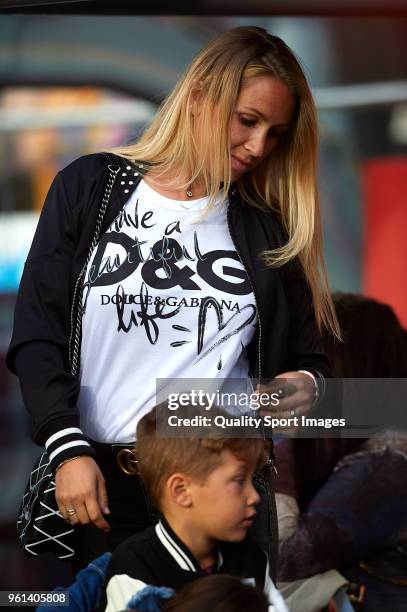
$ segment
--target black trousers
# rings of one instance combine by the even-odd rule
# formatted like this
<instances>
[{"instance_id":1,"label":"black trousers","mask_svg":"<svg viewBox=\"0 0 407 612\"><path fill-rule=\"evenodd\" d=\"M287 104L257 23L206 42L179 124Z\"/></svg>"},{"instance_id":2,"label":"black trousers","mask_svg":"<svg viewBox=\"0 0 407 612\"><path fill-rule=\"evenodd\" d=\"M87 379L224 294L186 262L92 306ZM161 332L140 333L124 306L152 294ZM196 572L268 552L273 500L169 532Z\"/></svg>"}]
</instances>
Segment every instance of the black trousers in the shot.
<instances>
[{"instance_id":1,"label":"black trousers","mask_svg":"<svg viewBox=\"0 0 407 612\"><path fill-rule=\"evenodd\" d=\"M94 559L107 551L112 552L123 540L157 522L158 516L148 498L143 484L138 475L128 475L121 470L117 462L117 455L126 446L103 444L92 441L90 442L96 451L96 460L105 479L109 505L111 515L104 515L110 526L110 531L107 533L91 525L77 526L76 531L76 553L72 561L72 570L76 573Z\"/></svg>"}]
</instances>

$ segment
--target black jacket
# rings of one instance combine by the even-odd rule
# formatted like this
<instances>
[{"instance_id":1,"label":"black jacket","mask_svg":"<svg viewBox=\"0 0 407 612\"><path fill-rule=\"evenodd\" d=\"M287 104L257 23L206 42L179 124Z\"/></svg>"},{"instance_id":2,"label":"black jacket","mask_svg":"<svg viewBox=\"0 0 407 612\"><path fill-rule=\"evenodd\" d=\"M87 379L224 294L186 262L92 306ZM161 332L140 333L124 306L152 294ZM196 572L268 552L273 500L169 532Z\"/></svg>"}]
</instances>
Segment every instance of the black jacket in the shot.
<instances>
[{"instance_id":1,"label":"black jacket","mask_svg":"<svg viewBox=\"0 0 407 612\"><path fill-rule=\"evenodd\" d=\"M132 536L121 543L112 554L106 577L107 596L98 608L101 612L109 604L107 609L114 610L124 609L129 599L129 594L135 595L147 585L166 586L178 591L194 580L205 577L208 573L203 571L190 551L174 532L163 517L158 524ZM217 562L211 573L222 573L253 581L258 588L266 593L272 602L275 590L269 576L267 556L248 535L242 542L218 542L217 552L218 556Z\"/></svg>"},{"instance_id":2,"label":"black jacket","mask_svg":"<svg viewBox=\"0 0 407 612\"><path fill-rule=\"evenodd\" d=\"M101 153L81 157L59 172L49 190L25 266L17 298L13 334L6 360L8 367L19 376L24 401L32 419L32 438L41 446L51 436L62 429L79 427L79 416L76 402L79 390L79 379L69 373L68 342L72 321L77 315L71 308L76 281L86 261L109 174L108 165L118 171L101 229L101 236L128 200L141 178L138 168L122 158L109 154ZM295 262L280 268L267 268L259 256L263 251L283 245L285 239L282 229L274 213L262 211L242 201L236 189L232 187L229 194L228 223L233 242L250 278L257 304L259 325L248 352L250 371L256 378L271 378L284 371L306 369L323 376L329 376L330 371L316 326L310 292L300 266ZM92 452L91 447L79 449L75 447L58 459Z\"/></svg>"}]
</instances>

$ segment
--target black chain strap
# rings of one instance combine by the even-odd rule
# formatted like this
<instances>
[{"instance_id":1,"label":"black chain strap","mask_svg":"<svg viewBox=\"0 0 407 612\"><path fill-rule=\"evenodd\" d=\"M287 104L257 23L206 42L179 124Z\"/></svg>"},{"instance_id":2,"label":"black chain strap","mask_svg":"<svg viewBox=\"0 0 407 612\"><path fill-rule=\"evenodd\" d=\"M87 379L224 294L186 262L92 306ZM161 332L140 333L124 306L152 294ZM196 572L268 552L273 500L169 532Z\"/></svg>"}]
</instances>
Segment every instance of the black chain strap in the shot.
<instances>
[{"instance_id":1,"label":"black chain strap","mask_svg":"<svg viewBox=\"0 0 407 612\"><path fill-rule=\"evenodd\" d=\"M101 205L98 215L92 241L86 261L77 279L74 290L70 318L70 334L68 351L69 352L70 373L76 376L78 374L82 323L83 309L82 304L84 281L86 270L99 239L102 224L110 199L113 188L117 175L120 170L120 166L108 165L109 175ZM76 322L74 322L75 308L75 304L78 304Z\"/></svg>"}]
</instances>

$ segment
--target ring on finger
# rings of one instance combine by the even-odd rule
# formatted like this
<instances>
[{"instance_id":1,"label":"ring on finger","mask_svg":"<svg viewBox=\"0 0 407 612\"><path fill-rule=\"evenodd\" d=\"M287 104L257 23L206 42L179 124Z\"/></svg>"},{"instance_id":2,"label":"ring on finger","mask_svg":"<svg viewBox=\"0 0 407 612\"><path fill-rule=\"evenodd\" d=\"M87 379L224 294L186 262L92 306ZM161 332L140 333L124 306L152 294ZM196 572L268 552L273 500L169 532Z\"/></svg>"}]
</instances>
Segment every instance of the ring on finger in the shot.
<instances>
[{"instance_id":1,"label":"ring on finger","mask_svg":"<svg viewBox=\"0 0 407 612\"><path fill-rule=\"evenodd\" d=\"M76 510L73 508L67 510L67 514L70 516L74 516L76 514Z\"/></svg>"}]
</instances>

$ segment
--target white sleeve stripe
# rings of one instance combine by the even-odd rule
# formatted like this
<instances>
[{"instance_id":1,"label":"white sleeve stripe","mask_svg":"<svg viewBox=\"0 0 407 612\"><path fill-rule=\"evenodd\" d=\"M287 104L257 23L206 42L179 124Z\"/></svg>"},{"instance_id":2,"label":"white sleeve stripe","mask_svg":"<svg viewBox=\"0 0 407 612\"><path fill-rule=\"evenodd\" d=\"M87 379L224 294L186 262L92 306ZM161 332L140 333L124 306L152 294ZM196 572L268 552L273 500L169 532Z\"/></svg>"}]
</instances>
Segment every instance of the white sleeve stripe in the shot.
<instances>
[{"instance_id":1,"label":"white sleeve stripe","mask_svg":"<svg viewBox=\"0 0 407 612\"><path fill-rule=\"evenodd\" d=\"M46 442L45 441L45 446L48 450L49 445L64 436L76 433L83 435L83 433L81 429L76 427L69 427L71 428L66 428L57 432L48 438Z\"/></svg>"},{"instance_id":2,"label":"white sleeve stripe","mask_svg":"<svg viewBox=\"0 0 407 612\"><path fill-rule=\"evenodd\" d=\"M59 447L54 451L50 453L49 458L50 462L51 460L52 462L56 455L65 450L69 448L75 447L78 446L90 446L90 444L84 440L79 440L77 441L73 441L65 444Z\"/></svg>"}]
</instances>

